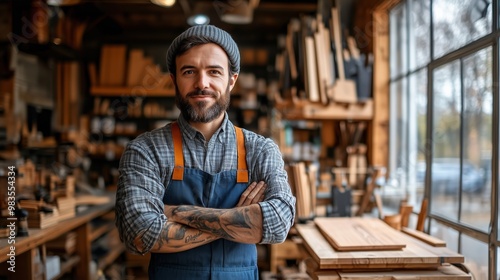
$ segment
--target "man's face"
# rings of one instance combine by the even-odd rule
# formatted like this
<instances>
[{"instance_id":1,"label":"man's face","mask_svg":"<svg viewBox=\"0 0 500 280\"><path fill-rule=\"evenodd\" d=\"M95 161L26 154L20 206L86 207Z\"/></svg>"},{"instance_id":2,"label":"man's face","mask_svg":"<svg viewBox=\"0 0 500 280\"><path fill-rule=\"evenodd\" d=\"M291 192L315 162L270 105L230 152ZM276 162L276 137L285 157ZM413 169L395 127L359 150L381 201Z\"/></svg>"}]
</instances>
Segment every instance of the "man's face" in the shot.
<instances>
[{"instance_id":1,"label":"man's face","mask_svg":"<svg viewBox=\"0 0 500 280\"><path fill-rule=\"evenodd\" d=\"M222 48L215 44L210 43L196 46L176 58L176 74L173 78L176 91L176 103L178 107L187 121L208 123L220 116L227 110L230 100L230 92L234 85L238 75L229 75L229 63L227 55Z\"/></svg>"}]
</instances>

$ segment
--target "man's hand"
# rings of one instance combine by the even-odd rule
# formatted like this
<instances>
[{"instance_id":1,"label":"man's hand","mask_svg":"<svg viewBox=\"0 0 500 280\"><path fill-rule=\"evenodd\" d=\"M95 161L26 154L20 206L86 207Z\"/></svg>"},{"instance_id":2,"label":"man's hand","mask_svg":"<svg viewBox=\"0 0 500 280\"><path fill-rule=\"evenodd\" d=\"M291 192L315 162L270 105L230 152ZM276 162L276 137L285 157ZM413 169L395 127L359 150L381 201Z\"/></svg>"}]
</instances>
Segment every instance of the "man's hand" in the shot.
<instances>
[{"instance_id":1,"label":"man's hand","mask_svg":"<svg viewBox=\"0 0 500 280\"><path fill-rule=\"evenodd\" d=\"M261 182L254 182L250 184L240 197L240 199L236 207L246 206L257 203L263 201L264 196L264 192L267 186L264 181L259 181Z\"/></svg>"}]
</instances>

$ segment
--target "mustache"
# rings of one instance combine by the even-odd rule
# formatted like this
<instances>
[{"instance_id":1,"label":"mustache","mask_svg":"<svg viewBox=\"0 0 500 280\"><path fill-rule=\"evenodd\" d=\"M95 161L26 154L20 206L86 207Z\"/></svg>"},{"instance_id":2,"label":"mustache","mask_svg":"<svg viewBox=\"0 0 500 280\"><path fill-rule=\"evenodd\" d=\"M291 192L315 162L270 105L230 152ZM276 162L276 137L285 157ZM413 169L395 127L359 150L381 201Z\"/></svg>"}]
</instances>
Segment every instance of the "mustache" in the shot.
<instances>
[{"instance_id":1,"label":"mustache","mask_svg":"<svg viewBox=\"0 0 500 280\"><path fill-rule=\"evenodd\" d=\"M207 96L215 97L217 96L216 92L209 90L195 90L186 94L186 98L187 97L202 96L200 95Z\"/></svg>"}]
</instances>

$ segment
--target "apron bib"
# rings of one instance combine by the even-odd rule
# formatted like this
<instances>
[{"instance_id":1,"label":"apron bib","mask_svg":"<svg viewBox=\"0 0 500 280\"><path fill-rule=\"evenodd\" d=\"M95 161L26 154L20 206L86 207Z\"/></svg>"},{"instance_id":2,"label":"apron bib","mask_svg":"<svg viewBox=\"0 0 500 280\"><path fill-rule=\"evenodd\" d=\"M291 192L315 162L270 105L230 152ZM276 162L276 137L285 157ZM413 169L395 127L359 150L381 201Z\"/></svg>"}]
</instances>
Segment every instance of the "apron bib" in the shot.
<instances>
[{"instance_id":1,"label":"apron bib","mask_svg":"<svg viewBox=\"0 0 500 280\"><path fill-rule=\"evenodd\" d=\"M191 279L195 280L212 279L232 279L251 280L258 279L257 258L256 244L246 244L234 242L223 239L220 239L187 251L176 253L151 253L151 259L149 267L149 279ZM184 168L184 158L182 152L182 137L177 123L172 123L172 129L175 167L172 175L172 179L166 189L163 202L169 205L194 205L203 207L224 209L233 208L248 185L248 174L245 157L245 150L243 134L240 128L236 127L238 154L238 169L224 171L213 175L198 169Z\"/></svg>"}]
</instances>

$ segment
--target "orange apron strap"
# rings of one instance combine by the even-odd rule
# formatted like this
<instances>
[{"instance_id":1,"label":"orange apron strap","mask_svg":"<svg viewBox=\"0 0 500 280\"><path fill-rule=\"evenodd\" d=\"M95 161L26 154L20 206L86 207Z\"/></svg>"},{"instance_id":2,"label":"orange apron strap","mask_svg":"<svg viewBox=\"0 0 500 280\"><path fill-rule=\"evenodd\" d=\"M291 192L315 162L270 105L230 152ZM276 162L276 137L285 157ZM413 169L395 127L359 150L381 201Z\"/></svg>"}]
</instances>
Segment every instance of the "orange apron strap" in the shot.
<instances>
[{"instance_id":1,"label":"orange apron strap","mask_svg":"<svg viewBox=\"0 0 500 280\"><path fill-rule=\"evenodd\" d=\"M173 122L171 126L173 140L174 152L174 167L172 176L172 180L177 180L182 181L183 179L184 170L184 166L183 147L182 138L179 126L177 122Z\"/></svg>"},{"instance_id":2,"label":"orange apron strap","mask_svg":"<svg viewBox=\"0 0 500 280\"><path fill-rule=\"evenodd\" d=\"M236 137L237 147L237 156L238 160L237 173L237 183L248 183L249 179L247 164L246 159L246 153L245 142L243 132L241 128L235 126Z\"/></svg>"}]
</instances>

